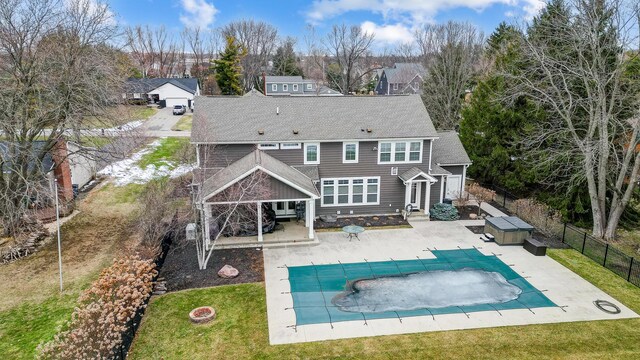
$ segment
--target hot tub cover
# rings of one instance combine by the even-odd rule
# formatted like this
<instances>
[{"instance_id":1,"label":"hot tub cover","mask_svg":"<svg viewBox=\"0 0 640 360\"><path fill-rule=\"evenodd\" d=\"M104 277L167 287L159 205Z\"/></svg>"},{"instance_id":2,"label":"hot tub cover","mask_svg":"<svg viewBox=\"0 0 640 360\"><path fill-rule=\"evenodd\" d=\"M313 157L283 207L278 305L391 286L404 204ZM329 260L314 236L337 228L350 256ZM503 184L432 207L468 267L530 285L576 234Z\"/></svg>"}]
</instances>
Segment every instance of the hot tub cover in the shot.
<instances>
[{"instance_id":1,"label":"hot tub cover","mask_svg":"<svg viewBox=\"0 0 640 360\"><path fill-rule=\"evenodd\" d=\"M494 227L500 230L508 232L521 230L532 231L534 230L534 227L525 222L518 217L511 216L509 217L489 217L485 220L490 223Z\"/></svg>"}]
</instances>

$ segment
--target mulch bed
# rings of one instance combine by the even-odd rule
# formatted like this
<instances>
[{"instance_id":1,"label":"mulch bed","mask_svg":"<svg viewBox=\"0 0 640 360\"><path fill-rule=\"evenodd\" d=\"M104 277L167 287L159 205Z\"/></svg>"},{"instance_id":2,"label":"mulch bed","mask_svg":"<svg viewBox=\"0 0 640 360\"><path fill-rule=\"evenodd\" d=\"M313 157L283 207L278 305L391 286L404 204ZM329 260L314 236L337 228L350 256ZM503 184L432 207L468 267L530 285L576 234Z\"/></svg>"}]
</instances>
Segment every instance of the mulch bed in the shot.
<instances>
[{"instance_id":1,"label":"mulch bed","mask_svg":"<svg viewBox=\"0 0 640 360\"><path fill-rule=\"evenodd\" d=\"M341 228L350 225L355 225L365 227L403 226L410 226L407 220L398 215L399 216L373 216L351 217L339 217L336 222L325 222L321 220L316 220L314 223L314 229L328 229Z\"/></svg>"},{"instance_id":2,"label":"mulch bed","mask_svg":"<svg viewBox=\"0 0 640 360\"><path fill-rule=\"evenodd\" d=\"M259 282L264 281L264 268L262 251L254 248L240 249L230 249L214 250L208 262L206 270L199 270L195 244L191 243L174 243L168 253L158 278L165 278L167 291L175 291L193 288L198 288L232 284ZM226 279L218 276L217 272L226 264L230 265L239 270L239 274L236 278Z\"/></svg>"},{"instance_id":3,"label":"mulch bed","mask_svg":"<svg viewBox=\"0 0 640 360\"><path fill-rule=\"evenodd\" d=\"M459 221L460 220L480 220L483 218L478 217L475 219L471 219L469 215L472 214L478 215L478 206L472 205L466 205L468 206L461 207L457 207L458 213L460 217ZM483 215L490 216L488 213L483 210L480 210L480 214Z\"/></svg>"}]
</instances>

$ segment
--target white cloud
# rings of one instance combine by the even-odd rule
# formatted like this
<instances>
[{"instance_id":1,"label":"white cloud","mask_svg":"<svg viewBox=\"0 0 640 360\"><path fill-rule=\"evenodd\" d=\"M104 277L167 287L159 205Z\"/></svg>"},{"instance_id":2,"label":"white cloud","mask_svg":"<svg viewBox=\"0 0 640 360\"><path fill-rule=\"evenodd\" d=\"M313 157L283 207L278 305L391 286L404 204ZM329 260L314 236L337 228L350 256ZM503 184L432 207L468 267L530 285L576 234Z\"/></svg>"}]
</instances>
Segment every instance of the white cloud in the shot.
<instances>
[{"instance_id":1,"label":"white cloud","mask_svg":"<svg viewBox=\"0 0 640 360\"><path fill-rule=\"evenodd\" d=\"M514 5L518 0L314 0L310 10L306 13L308 21L315 23L352 11L368 11L381 15L385 21L398 21L406 23L412 26L418 25L432 21L436 14L441 11L453 8L471 8L479 11L495 4L501 4ZM528 2L538 1L536 0L524 0Z\"/></svg>"},{"instance_id":2,"label":"white cloud","mask_svg":"<svg viewBox=\"0 0 640 360\"><path fill-rule=\"evenodd\" d=\"M546 7L546 2L542 0L525 0L525 4L523 7L523 9L525 13L524 17L526 20L530 20L534 18L540 11Z\"/></svg>"},{"instance_id":3,"label":"white cloud","mask_svg":"<svg viewBox=\"0 0 640 360\"><path fill-rule=\"evenodd\" d=\"M181 0L183 12L180 16L180 20L185 26L194 28L198 27L205 28L212 24L215 20L215 16L219 11L213 4L204 0Z\"/></svg>"},{"instance_id":4,"label":"white cloud","mask_svg":"<svg viewBox=\"0 0 640 360\"><path fill-rule=\"evenodd\" d=\"M413 35L411 30L406 26L402 24L386 25L378 25L370 21L366 21L361 24L361 28L365 33L375 34L375 41L387 44L409 43L413 41Z\"/></svg>"}]
</instances>

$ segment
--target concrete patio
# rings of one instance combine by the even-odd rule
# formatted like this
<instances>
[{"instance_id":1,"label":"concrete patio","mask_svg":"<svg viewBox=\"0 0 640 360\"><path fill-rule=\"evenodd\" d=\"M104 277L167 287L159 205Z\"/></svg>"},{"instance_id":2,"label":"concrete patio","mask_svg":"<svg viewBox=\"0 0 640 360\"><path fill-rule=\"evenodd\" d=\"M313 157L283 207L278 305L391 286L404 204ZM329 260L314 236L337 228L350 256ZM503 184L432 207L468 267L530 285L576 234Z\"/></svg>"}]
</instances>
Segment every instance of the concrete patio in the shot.
<instances>
[{"instance_id":1,"label":"concrete patio","mask_svg":"<svg viewBox=\"0 0 640 360\"><path fill-rule=\"evenodd\" d=\"M279 344L370 336L516 325L631 318L639 316L605 293L549 257L535 257L519 246L499 246L494 243L482 243L477 236L467 229L464 222L438 222L420 221L412 223L414 229L375 230L367 231L360 236L361 241L348 241L341 232L317 233L318 245L289 248L269 248L264 250L265 281L270 344ZM495 255L553 301L559 307L507 310L499 312L491 311L444 315L407 317L400 319L385 319L362 321L351 321L297 326L286 266L295 266L376 261L420 259L434 258L430 250L441 250L476 247L484 255ZM621 308L621 314L613 315L602 312L593 305L594 300L609 300Z\"/></svg>"},{"instance_id":2,"label":"concrete patio","mask_svg":"<svg viewBox=\"0 0 640 360\"><path fill-rule=\"evenodd\" d=\"M276 230L271 233L263 234L263 241L259 241L257 236L235 237L226 237L222 236L216 240L215 247L217 249L244 248L263 247L285 247L305 245L311 245L319 243L317 239L309 239L308 234L308 229L303 222L298 223L294 219L293 221L281 222L283 229Z\"/></svg>"}]
</instances>

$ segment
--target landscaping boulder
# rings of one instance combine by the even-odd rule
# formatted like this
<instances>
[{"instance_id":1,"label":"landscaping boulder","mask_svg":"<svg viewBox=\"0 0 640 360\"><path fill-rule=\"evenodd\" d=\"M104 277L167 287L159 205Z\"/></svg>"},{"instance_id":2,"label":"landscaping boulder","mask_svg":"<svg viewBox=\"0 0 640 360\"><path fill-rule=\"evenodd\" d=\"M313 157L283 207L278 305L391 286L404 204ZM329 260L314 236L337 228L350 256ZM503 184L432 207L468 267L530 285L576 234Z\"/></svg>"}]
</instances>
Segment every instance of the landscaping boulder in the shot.
<instances>
[{"instance_id":1,"label":"landscaping boulder","mask_svg":"<svg viewBox=\"0 0 640 360\"><path fill-rule=\"evenodd\" d=\"M469 218L473 220L473 219L477 219L478 215L474 213L470 213L469 216Z\"/></svg>"},{"instance_id":2,"label":"landscaping boulder","mask_svg":"<svg viewBox=\"0 0 640 360\"><path fill-rule=\"evenodd\" d=\"M223 266L218 272L218 276L224 278L234 278L238 276L239 275L239 271L235 268L227 264L228 265Z\"/></svg>"}]
</instances>

